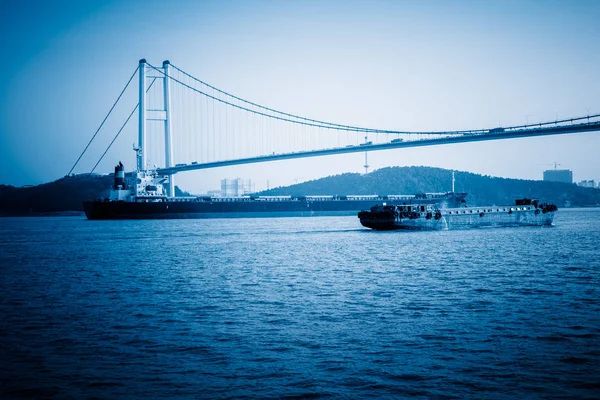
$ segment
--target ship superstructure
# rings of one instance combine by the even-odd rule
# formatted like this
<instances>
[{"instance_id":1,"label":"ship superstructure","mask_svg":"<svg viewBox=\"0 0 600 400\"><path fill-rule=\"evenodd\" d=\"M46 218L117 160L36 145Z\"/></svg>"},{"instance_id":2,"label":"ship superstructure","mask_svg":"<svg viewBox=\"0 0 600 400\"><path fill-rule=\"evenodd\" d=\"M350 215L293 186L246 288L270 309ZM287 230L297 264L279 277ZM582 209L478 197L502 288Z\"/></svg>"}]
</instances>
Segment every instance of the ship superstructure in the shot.
<instances>
[{"instance_id":1,"label":"ship superstructure","mask_svg":"<svg viewBox=\"0 0 600 400\"><path fill-rule=\"evenodd\" d=\"M114 178L114 184L107 199L103 199L103 201L138 202L165 202L168 198L164 185L169 182L169 176L160 176L153 170L148 170L136 171L128 176L125 173L123 164L121 162L115 167Z\"/></svg>"}]
</instances>

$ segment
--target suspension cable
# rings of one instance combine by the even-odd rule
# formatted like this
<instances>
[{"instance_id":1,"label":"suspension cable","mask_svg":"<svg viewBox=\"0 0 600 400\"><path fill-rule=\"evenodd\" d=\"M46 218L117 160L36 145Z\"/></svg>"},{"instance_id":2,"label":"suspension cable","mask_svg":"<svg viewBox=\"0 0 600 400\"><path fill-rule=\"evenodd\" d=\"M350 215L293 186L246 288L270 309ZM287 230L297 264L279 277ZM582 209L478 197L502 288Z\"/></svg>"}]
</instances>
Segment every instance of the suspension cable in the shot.
<instances>
[{"instance_id":1,"label":"suspension cable","mask_svg":"<svg viewBox=\"0 0 600 400\"><path fill-rule=\"evenodd\" d=\"M520 125L508 127L504 129L518 129L534 127L538 127L547 125L560 124L567 122L571 122L578 121L586 119L592 119L600 117L600 114L593 114L595 115L590 115L559 120L550 121L538 123Z\"/></svg>"},{"instance_id":2,"label":"suspension cable","mask_svg":"<svg viewBox=\"0 0 600 400\"><path fill-rule=\"evenodd\" d=\"M139 69L139 65L135 70L127 83L121 92L117 99L92 137L76 161L70 170L67 176L71 174L74 169L97 135L110 115L121 98L129 85Z\"/></svg>"},{"instance_id":3,"label":"suspension cable","mask_svg":"<svg viewBox=\"0 0 600 400\"><path fill-rule=\"evenodd\" d=\"M394 134L417 134L440 135L456 135L468 133L488 133L491 129L458 130L456 131L436 131L420 132L404 131L386 130L371 128L365 128L354 126L338 124L303 117L269 108L241 98L219 89L191 75L177 67L171 64L172 67L189 78L214 90L215 91L237 100L261 109L289 117L285 118L279 117L254 110L235 104L206 93L183 82L172 76L165 74L165 72L151 65L149 66L170 79L191 90L227 105L255 114L282 121L308 126L336 130L342 130L356 132ZM568 122L571 122L600 117L600 114L596 114L578 117L538 123L505 127L503 129L508 130L521 129L539 126L544 126ZM293 120L288 118L300 119L307 122Z\"/></svg>"},{"instance_id":4,"label":"suspension cable","mask_svg":"<svg viewBox=\"0 0 600 400\"><path fill-rule=\"evenodd\" d=\"M139 106L139 102L138 102L129 115L126 120L122 125L113 139L105 150L104 152L90 172L89 174L92 174L101 161L110 149L118 137L129 121ZM155 82L157 78L154 78L153 80L148 87L146 91L146 93L148 92Z\"/></svg>"},{"instance_id":5,"label":"suspension cable","mask_svg":"<svg viewBox=\"0 0 600 400\"><path fill-rule=\"evenodd\" d=\"M171 64L172 67L186 76L197 82L206 86L220 93L245 103L265 110L271 112L283 115L289 117L298 119L323 125L342 127L345 129L349 128L362 129L370 129L368 128L363 128L352 126L334 123L323 121L307 118L284 112L269 108L247 100L241 98L232 94L228 93L213 86L197 78L182 70L175 65Z\"/></svg>"},{"instance_id":6,"label":"suspension cable","mask_svg":"<svg viewBox=\"0 0 600 400\"><path fill-rule=\"evenodd\" d=\"M302 125L315 127L334 130L349 130L359 132L364 132L394 134L407 134L411 132L375 129L355 127L343 125L335 126L337 125L325 125L318 123L314 123L298 121L287 118L275 116L238 105L209 94L191 86L172 76L168 75L162 70L150 64L146 64L151 68L162 74L173 81L191 90L208 97L219 102L251 113L278 120ZM434 132L440 135L442 132ZM445 132L444 133L449 134L453 132Z\"/></svg>"},{"instance_id":7,"label":"suspension cable","mask_svg":"<svg viewBox=\"0 0 600 400\"><path fill-rule=\"evenodd\" d=\"M92 169L89 174L92 174L96 168L102 160L118 137L138 108L139 106L139 102L134 108L124 123L119 130L102 155Z\"/></svg>"}]
</instances>

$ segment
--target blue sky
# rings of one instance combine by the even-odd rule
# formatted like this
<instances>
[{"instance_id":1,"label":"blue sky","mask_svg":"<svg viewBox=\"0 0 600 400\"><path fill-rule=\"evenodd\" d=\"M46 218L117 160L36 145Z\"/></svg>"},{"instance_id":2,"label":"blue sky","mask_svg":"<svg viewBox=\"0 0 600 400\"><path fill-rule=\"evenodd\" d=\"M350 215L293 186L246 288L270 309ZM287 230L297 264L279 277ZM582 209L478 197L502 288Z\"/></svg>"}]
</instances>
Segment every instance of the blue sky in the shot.
<instances>
[{"instance_id":1,"label":"blue sky","mask_svg":"<svg viewBox=\"0 0 600 400\"><path fill-rule=\"evenodd\" d=\"M195 76L229 92L270 107L306 116L345 124L403 130L437 130L482 128L600 113L599 97L600 37L600 1L424 1L414 2L392 1L224 1L145 1L65 2L23 1L3 8L0 23L4 78L0 84L0 183L19 185L43 183L65 175L103 118L142 57L158 66L166 58ZM497 176L537 179L555 161L574 171L574 179L600 179L600 133L582 134L375 152L368 155L372 169L395 165L429 165ZM339 173L363 171L363 154L350 155L241 166L181 174L176 178L183 188L198 192L219 187L220 178L252 178L258 189L291 183ZM132 165L136 126L132 124L98 168L108 173L120 159ZM123 119L103 130L76 172L86 172L93 166ZM134 106L135 97L125 98Z\"/></svg>"}]
</instances>

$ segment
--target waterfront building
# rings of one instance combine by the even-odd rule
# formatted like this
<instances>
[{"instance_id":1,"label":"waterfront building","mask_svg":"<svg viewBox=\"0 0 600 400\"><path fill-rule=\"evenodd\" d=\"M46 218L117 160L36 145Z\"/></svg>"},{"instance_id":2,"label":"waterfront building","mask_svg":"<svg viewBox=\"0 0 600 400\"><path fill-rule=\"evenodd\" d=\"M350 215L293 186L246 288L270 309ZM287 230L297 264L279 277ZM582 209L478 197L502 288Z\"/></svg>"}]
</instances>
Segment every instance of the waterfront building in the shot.
<instances>
[{"instance_id":1,"label":"waterfront building","mask_svg":"<svg viewBox=\"0 0 600 400\"><path fill-rule=\"evenodd\" d=\"M573 183L573 174L571 170L564 170L555 169L551 170L545 170L543 173L543 181L549 181L569 183Z\"/></svg>"}]
</instances>

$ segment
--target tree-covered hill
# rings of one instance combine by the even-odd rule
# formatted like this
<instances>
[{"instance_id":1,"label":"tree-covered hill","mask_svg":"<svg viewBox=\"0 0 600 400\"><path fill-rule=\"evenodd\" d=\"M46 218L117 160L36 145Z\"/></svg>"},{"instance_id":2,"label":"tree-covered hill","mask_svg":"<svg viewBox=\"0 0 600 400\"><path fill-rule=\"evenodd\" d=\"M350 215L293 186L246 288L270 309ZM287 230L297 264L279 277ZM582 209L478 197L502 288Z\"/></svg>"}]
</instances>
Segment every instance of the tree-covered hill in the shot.
<instances>
[{"instance_id":1,"label":"tree-covered hill","mask_svg":"<svg viewBox=\"0 0 600 400\"><path fill-rule=\"evenodd\" d=\"M91 200L108 196L110 188L113 183L113 175L97 175L81 174L83 175L66 176L55 181L36 186L19 188L7 185L0 185L0 215L32 215L44 213L53 213L73 211L83 211L82 203L86 200ZM189 195L185 192L182 192L176 187L177 195Z\"/></svg>"},{"instance_id":2,"label":"tree-covered hill","mask_svg":"<svg viewBox=\"0 0 600 400\"><path fill-rule=\"evenodd\" d=\"M349 173L318 179L286 187L281 187L262 192L261 195L290 195L294 196L309 195L387 194L410 194L430 192L446 192L451 190L452 180L452 171L439 168L425 167L387 167L375 171L367 175ZM571 206L589 206L600 205L600 190L580 187L573 184L527 180L499 178L458 171L455 174L455 192L468 192L467 203L473 205L512 204L516 198L529 197L536 197L544 201L552 202L562 207L570 203Z\"/></svg>"},{"instance_id":3,"label":"tree-covered hill","mask_svg":"<svg viewBox=\"0 0 600 400\"><path fill-rule=\"evenodd\" d=\"M83 201L107 195L113 180L113 176L105 175L77 175L64 177L52 182L30 187L17 188L12 186L0 185L0 213L11 215L25 215L35 213L74 211L83 211L82 205Z\"/></svg>"}]
</instances>

